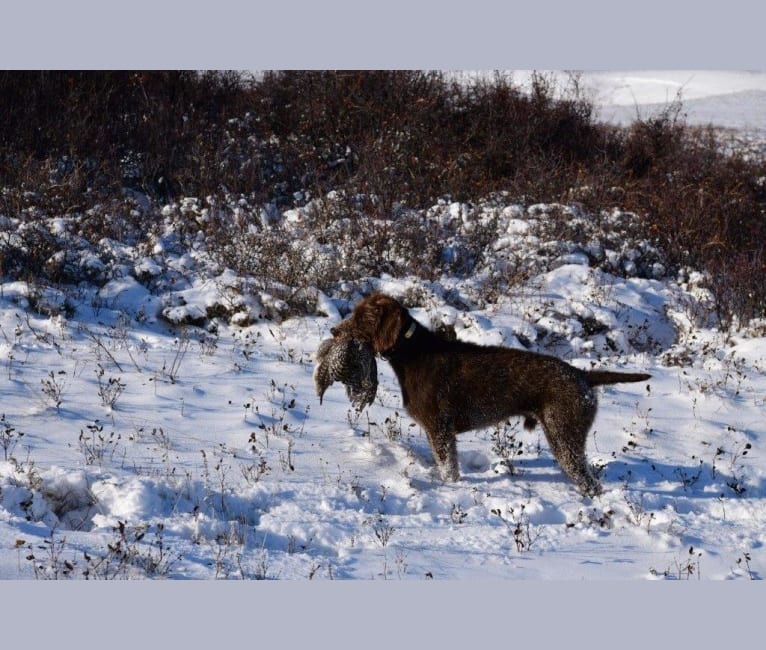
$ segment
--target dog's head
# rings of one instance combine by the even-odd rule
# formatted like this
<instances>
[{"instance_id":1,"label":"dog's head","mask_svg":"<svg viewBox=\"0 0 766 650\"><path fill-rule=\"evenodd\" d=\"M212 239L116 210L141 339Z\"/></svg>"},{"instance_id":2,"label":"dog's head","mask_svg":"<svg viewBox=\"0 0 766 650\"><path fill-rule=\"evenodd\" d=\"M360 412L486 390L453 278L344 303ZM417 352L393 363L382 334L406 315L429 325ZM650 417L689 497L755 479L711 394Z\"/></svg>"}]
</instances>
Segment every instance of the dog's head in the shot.
<instances>
[{"instance_id":1,"label":"dog's head","mask_svg":"<svg viewBox=\"0 0 766 650\"><path fill-rule=\"evenodd\" d=\"M387 295L376 292L362 300L355 308L351 316L332 329L333 336L349 336L370 345L376 354L383 354L392 349L395 345L403 328L411 320L406 309L399 302Z\"/></svg>"}]
</instances>

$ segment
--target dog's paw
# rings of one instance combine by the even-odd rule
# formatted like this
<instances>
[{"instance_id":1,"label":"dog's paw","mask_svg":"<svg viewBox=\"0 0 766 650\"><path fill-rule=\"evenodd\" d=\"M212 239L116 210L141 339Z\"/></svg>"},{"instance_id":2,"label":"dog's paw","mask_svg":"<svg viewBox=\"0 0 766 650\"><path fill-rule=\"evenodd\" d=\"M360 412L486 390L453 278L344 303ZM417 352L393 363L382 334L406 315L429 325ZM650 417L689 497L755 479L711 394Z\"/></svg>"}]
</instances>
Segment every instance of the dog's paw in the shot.
<instances>
[{"instance_id":1,"label":"dog's paw","mask_svg":"<svg viewBox=\"0 0 766 650\"><path fill-rule=\"evenodd\" d=\"M603 488L600 482L594 480L594 481L584 485L578 485L577 488L581 495L585 497L590 497L590 498L598 496L603 493Z\"/></svg>"},{"instance_id":2,"label":"dog's paw","mask_svg":"<svg viewBox=\"0 0 766 650\"><path fill-rule=\"evenodd\" d=\"M442 482L447 483L451 483L456 482L460 480L460 473L458 467L448 466L438 466L437 470Z\"/></svg>"}]
</instances>

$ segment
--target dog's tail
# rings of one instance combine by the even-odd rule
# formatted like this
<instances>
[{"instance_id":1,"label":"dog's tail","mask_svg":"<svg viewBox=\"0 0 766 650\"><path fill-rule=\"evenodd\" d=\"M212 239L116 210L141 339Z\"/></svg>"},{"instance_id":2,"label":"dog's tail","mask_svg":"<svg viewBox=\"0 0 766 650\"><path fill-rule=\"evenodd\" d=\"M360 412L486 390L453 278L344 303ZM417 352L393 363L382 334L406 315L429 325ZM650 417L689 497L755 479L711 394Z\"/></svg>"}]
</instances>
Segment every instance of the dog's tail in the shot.
<instances>
[{"instance_id":1,"label":"dog's tail","mask_svg":"<svg viewBox=\"0 0 766 650\"><path fill-rule=\"evenodd\" d=\"M651 375L644 373L626 373L601 370L586 371L586 379L590 386L596 386L620 383L639 382L649 380Z\"/></svg>"}]
</instances>

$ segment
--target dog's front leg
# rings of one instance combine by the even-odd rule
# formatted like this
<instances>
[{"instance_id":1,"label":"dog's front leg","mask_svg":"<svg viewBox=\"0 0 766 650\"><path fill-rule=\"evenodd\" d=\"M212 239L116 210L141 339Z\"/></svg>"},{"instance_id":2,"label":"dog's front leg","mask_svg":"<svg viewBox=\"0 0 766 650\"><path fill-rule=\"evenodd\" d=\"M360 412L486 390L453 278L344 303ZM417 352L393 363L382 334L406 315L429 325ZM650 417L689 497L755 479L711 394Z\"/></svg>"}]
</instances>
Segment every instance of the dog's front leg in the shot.
<instances>
[{"instance_id":1,"label":"dog's front leg","mask_svg":"<svg viewBox=\"0 0 766 650\"><path fill-rule=\"evenodd\" d=\"M456 434L443 430L431 431L427 429L427 435L432 452L442 481L449 482L453 482L459 480L460 476L456 440Z\"/></svg>"}]
</instances>

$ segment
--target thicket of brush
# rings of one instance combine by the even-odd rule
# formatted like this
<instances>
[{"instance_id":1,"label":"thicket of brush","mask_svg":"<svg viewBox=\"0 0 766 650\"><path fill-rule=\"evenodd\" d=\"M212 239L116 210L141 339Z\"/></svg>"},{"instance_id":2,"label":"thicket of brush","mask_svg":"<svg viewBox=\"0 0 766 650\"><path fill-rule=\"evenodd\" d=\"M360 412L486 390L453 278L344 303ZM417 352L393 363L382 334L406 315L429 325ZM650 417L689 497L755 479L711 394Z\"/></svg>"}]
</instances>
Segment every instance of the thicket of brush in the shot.
<instances>
[{"instance_id":1,"label":"thicket of brush","mask_svg":"<svg viewBox=\"0 0 766 650\"><path fill-rule=\"evenodd\" d=\"M690 128L682 119L680 104L622 129L597 122L593 106L579 90L576 78L563 90L539 75L528 93L503 74L461 83L440 73L411 71L339 72L270 72L256 79L232 72L169 72L0 72L0 215L24 222L23 234L5 238L0 251L0 273L7 277L44 272L47 256L55 253L56 242L34 224L49 216L83 215L82 234L92 240L122 235L131 219L142 219L140 229L158 218L162 205L186 197L219 197L222 206L238 195L247 209L238 215L242 232L267 229L261 214L264 205L280 211L337 189L348 201L348 212L365 215L387 224L379 247L400 237L413 239L412 213L402 218L402 206L423 210L442 197L471 202L500 191L519 203L577 202L594 215L616 206L637 213L643 233L665 252L670 269L688 265L708 272L723 321L766 315L766 160L731 152L713 129ZM150 200L136 211L136 191ZM417 251L418 241L406 242ZM231 242L234 232L220 240Z\"/></svg>"}]
</instances>

